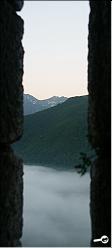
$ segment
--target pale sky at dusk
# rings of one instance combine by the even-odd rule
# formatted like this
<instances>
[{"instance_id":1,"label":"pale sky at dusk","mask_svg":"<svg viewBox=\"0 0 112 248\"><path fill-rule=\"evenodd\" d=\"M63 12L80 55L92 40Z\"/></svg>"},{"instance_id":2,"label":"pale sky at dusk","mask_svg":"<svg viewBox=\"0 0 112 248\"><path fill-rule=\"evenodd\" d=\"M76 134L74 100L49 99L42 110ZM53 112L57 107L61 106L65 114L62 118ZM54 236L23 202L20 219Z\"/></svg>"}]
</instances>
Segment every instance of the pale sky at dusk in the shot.
<instances>
[{"instance_id":1,"label":"pale sky at dusk","mask_svg":"<svg viewBox=\"0 0 112 248\"><path fill-rule=\"evenodd\" d=\"M88 42L88 28L89 6L89 1L25 1L24 7L20 14L24 18L25 24L25 31L23 41L25 51L24 64L24 76L23 81L25 93L31 94L32 95L39 99L44 99L50 97L54 95L61 96L63 95L68 97L72 96L88 94L87 89L87 58L88 48L87 50Z\"/></svg>"}]
</instances>

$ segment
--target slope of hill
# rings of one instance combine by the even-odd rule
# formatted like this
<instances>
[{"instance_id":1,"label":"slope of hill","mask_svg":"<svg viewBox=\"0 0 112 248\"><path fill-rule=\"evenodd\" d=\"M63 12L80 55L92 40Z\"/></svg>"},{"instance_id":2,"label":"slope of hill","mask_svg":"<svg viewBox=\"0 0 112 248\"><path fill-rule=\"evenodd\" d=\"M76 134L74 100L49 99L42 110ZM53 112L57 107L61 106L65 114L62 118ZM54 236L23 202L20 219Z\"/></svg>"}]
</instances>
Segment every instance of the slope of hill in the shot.
<instances>
[{"instance_id":1,"label":"slope of hill","mask_svg":"<svg viewBox=\"0 0 112 248\"><path fill-rule=\"evenodd\" d=\"M32 96L28 94L24 94L24 115L28 115L33 113L38 112L43 110L57 105L57 104L62 103L67 100L67 98L63 96L62 97L54 96L48 99L43 100L39 100Z\"/></svg>"},{"instance_id":2,"label":"slope of hill","mask_svg":"<svg viewBox=\"0 0 112 248\"><path fill-rule=\"evenodd\" d=\"M88 101L88 96L82 96L78 97L70 98L65 102L54 107L31 115L25 116L24 129L24 135L22 139L14 145L15 150L19 155L23 157L25 163L29 163L33 164L40 163L56 165L59 167L63 167L63 166L67 167L72 168L79 162L80 152L90 152L90 147L87 140L87 123Z\"/></svg>"}]
</instances>

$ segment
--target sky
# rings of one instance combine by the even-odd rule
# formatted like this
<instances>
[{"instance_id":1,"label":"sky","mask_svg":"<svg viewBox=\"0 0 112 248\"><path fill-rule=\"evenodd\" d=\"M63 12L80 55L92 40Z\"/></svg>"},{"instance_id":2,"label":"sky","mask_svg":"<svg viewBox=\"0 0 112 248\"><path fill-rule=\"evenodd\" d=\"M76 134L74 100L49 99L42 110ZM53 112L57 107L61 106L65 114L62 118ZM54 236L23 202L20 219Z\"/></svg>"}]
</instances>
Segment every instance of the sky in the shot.
<instances>
[{"instance_id":1,"label":"sky","mask_svg":"<svg viewBox=\"0 0 112 248\"><path fill-rule=\"evenodd\" d=\"M30 94L39 99L45 99L55 95L58 96L66 96L68 97L80 95L84 95L88 94L87 89L87 65L88 43L88 30L89 8L89 1L25 1L23 10L19 13L23 18L25 22L24 27L24 34L23 43L25 52L24 63L24 71L23 82L25 94L26 93Z\"/></svg>"},{"instance_id":2,"label":"sky","mask_svg":"<svg viewBox=\"0 0 112 248\"><path fill-rule=\"evenodd\" d=\"M89 190L90 180L89 173L86 173L82 178L78 173L71 171L60 171L42 166L25 166L24 181L25 181L24 188L24 225L22 241L22 245L25 247L85 247L90 247L91 230L89 211Z\"/></svg>"}]
</instances>

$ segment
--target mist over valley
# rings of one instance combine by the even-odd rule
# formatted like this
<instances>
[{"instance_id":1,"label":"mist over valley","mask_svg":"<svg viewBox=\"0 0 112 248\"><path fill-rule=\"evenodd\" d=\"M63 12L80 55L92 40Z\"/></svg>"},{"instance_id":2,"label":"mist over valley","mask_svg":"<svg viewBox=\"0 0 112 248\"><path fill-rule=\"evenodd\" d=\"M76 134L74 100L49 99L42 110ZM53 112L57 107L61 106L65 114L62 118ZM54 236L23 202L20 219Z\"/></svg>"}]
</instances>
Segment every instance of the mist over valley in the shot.
<instances>
[{"instance_id":1,"label":"mist over valley","mask_svg":"<svg viewBox=\"0 0 112 248\"><path fill-rule=\"evenodd\" d=\"M24 166L24 179L25 183L24 188L24 226L22 242L23 246L44 247L54 247L56 246L61 247L65 246L78 247L86 247L90 246L90 228L89 205L89 185L90 181L88 172L82 177L75 172L71 171L62 171L35 165L37 166Z\"/></svg>"}]
</instances>

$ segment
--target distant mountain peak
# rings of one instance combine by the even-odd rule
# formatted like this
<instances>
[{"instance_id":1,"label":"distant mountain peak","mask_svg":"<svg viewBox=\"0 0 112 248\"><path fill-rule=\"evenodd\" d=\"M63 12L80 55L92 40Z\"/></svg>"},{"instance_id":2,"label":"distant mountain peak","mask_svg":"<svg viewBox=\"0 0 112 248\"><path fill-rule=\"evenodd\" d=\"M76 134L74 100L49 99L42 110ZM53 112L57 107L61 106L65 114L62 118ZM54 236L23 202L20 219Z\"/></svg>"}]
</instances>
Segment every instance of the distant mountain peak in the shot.
<instances>
[{"instance_id":1,"label":"distant mountain peak","mask_svg":"<svg viewBox=\"0 0 112 248\"><path fill-rule=\"evenodd\" d=\"M40 100L29 94L24 94L24 115L28 115L33 113L41 111L48 108L56 106L58 104L60 104L66 101L67 99L67 97L62 96L58 97L60 96L53 96L47 99L41 100Z\"/></svg>"}]
</instances>

